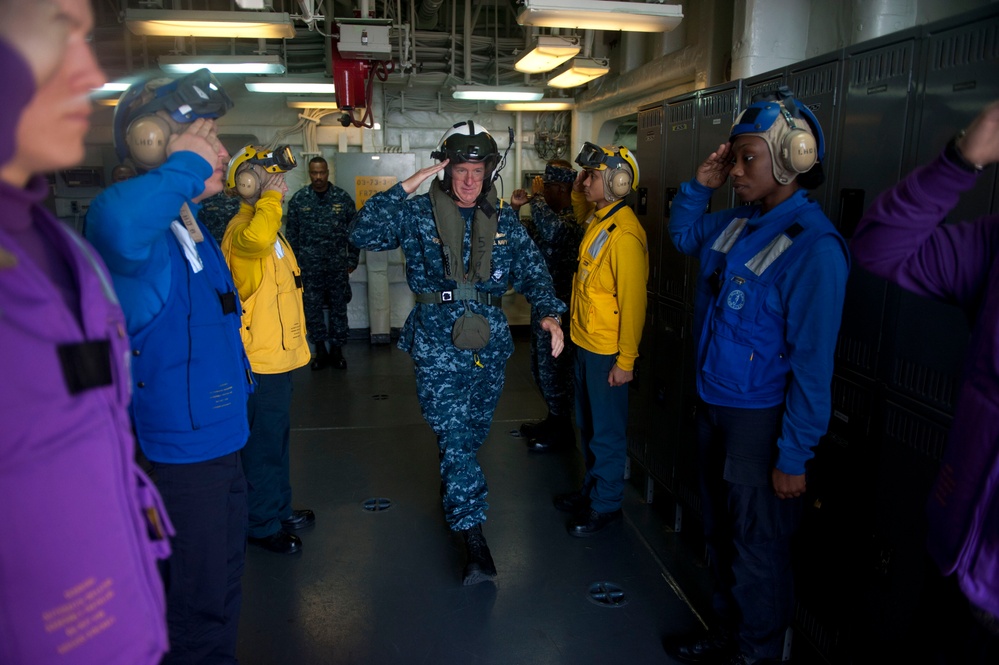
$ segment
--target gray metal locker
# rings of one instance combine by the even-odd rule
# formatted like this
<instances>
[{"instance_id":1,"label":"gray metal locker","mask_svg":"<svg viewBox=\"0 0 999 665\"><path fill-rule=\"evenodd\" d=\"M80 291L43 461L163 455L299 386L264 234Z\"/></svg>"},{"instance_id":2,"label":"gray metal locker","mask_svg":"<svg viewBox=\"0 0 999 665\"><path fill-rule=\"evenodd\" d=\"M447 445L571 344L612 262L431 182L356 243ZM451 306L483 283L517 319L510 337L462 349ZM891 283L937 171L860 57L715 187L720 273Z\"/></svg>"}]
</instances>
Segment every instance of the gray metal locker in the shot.
<instances>
[{"instance_id":1,"label":"gray metal locker","mask_svg":"<svg viewBox=\"0 0 999 665\"><path fill-rule=\"evenodd\" d=\"M832 148L837 168L834 177L839 190L838 218L832 220L847 240L851 238L860 216L876 195L894 185L902 173L902 159L912 109L918 30L913 29L855 45L844 52L844 90L840 139ZM852 372L867 380L878 379L878 358L887 284L861 268L853 265L848 282L842 322L836 352L837 373Z\"/></svg>"},{"instance_id":2,"label":"gray metal locker","mask_svg":"<svg viewBox=\"0 0 999 665\"><path fill-rule=\"evenodd\" d=\"M808 107L818 121L823 134L826 150L822 165L826 178L825 183L810 192L810 197L821 205L824 212L832 220L837 219L839 214L837 207L838 199L835 195L836 161L834 151L830 148L839 141L839 110L841 106L839 96L842 89L841 81L842 51L838 51L788 66L787 73L787 84L797 99Z\"/></svg>"},{"instance_id":3,"label":"gray metal locker","mask_svg":"<svg viewBox=\"0 0 999 665\"><path fill-rule=\"evenodd\" d=\"M979 13L954 21L926 26L918 98L919 118L914 128L907 162L910 168L932 161L957 130L966 126L981 109L999 96L999 54L994 45L999 23L999 11L993 8L988 17ZM889 387L951 414L970 330L966 317L959 308L912 294L900 288L891 287L883 345L887 361L884 368L885 381ZM955 222L977 218L989 213L996 190L996 170L993 165L971 191L964 194L948 221Z\"/></svg>"},{"instance_id":4,"label":"gray metal locker","mask_svg":"<svg viewBox=\"0 0 999 665\"><path fill-rule=\"evenodd\" d=\"M742 85L740 109L745 109L756 98L774 92L782 85L786 85L786 66L778 69L765 72L743 80Z\"/></svg>"},{"instance_id":5,"label":"gray metal locker","mask_svg":"<svg viewBox=\"0 0 999 665\"><path fill-rule=\"evenodd\" d=\"M668 233L669 207L681 184L693 177L698 163L694 155L697 94L693 93L665 101L666 116L665 157L663 168L664 229L660 241L660 277L657 292L660 297L693 308L691 296L693 285L687 283L688 261L695 261L678 252L673 245Z\"/></svg>"},{"instance_id":6,"label":"gray metal locker","mask_svg":"<svg viewBox=\"0 0 999 665\"><path fill-rule=\"evenodd\" d=\"M650 294L656 294L658 290L661 252L661 238L665 231L663 184L664 136L665 108L663 101L652 105L640 107L637 122L637 138L636 157L640 172L635 209L636 215L646 232L648 242L650 268L647 289Z\"/></svg>"}]
</instances>

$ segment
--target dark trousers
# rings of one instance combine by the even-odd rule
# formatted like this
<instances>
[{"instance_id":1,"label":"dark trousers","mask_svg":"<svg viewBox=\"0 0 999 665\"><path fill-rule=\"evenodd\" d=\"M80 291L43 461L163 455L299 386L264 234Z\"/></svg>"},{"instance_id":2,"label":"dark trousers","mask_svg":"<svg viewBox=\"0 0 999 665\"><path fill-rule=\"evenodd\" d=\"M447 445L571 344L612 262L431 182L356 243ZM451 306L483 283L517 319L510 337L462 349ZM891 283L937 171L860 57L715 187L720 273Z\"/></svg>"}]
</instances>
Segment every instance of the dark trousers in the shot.
<instances>
[{"instance_id":1,"label":"dark trousers","mask_svg":"<svg viewBox=\"0 0 999 665\"><path fill-rule=\"evenodd\" d=\"M438 438L441 481L444 485L443 508L450 530L457 531L468 529L484 521L486 517L488 488L486 479L477 458L477 452L487 438L495 409L502 391L505 379L505 362L487 361L481 368L470 364L462 366L416 366L416 385L423 416Z\"/></svg>"},{"instance_id":2,"label":"dark trousers","mask_svg":"<svg viewBox=\"0 0 999 665\"><path fill-rule=\"evenodd\" d=\"M775 463L784 407L749 409L707 405L699 404L697 428L699 467L706 543L714 585L713 606L726 628L735 633L742 652L754 658L780 659L785 633L793 618L794 598L790 543L801 517L802 499L777 499L772 485L771 471Z\"/></svg>"},{"instance_id":3,"label":"dark trousers","mask_svg":"<svg viewBox=\"0 0 999 665\"><path fill-rule=\"evenodd\" d=\"M292 393L292 380L290 372L275 374L253 374L257 385L247 401L250 435L242 454L243 468L247 478L249 517L249 537L260 538L269 536L281 529L281 520L291 517L290 454L290 409Z\"/></svg>"},{"instance_id":4,"label":"dark trousers","mask_svg":"<svg viewBox=\"0 0 999 665\"><path fill-rule=\"evenodd\" d=\"M551 334L540 328L541 315L536 308L531 309L531 367L532 375L544 399L549 412L553 416L570 418L574 401L574 369L575 347L571 339L568 326L563 328L564 338L564 349L556 359L551 354Z\"/></svg>"},{"instance_id":5,"label":"dark trousers","mask_svg":"<svg viewBox=\"0 0 999 665\"><path fill-rule=\"evenodd\" d=\"M624 479L627 451L628 385L611 387L608 382L610 372L616 361L616 355L599 355L577 346L575 366L575 386L576 416L586 468L583 490L590 498L592 511L611 512L621 508L625 483Z\"/></svg>"},{"instance_id":6,"label":"dark trousers","mask_svg":"<svg viewBox=\"0 0 999 665\"><path fill-rule=\"evenodd\" d=\"M247 505L246 484L238 451L237 452L204 462L188 464L152 463L152 470L176 534L171 541L172 555L161 565L166 593L170 649L162 661L163 665L180 665L208 663L236 663L237 632L241 605L241 581L245 560Z\"/></svg>"},{"instance_id":7,"label":"dark trousers","mask_svg":"<svg viewBox=\"0 0 999 665\"><path fill-rule=\"evenodd\" d=\"M303 268L304 283L303 302L309 341L313 343L328 342L335 346L343 346L349 338L347 307L353 296L349 282L349 273L345 270L334 270L311 267L307 270ZM328 326L324 314L324 307L330 313Z\"/></svg>"}]
</instances>

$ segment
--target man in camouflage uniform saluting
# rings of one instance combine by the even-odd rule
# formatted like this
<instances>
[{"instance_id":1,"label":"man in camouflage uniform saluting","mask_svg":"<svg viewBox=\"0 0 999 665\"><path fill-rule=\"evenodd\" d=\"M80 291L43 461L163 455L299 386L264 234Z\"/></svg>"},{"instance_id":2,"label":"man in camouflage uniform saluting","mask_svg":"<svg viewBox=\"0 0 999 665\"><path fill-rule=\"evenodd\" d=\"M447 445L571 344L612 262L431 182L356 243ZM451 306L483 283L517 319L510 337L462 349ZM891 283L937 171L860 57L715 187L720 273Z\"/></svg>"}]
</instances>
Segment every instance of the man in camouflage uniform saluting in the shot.
<instances>
[{"instance_id":1,"label":"man in camouflage uniform saluting","mask_svg":"<svg viewBox=\"0 0 999 665\"><path fill-rule=\"evenodd\" d=\"M422 169L394 187L371 197L356 216L350 240L359 247L377 251L402 247L405 255L408 287L416 294L416 303L401 331L398 346L412 355L422 413L438 438L444 509L449 526L464 538L468 561L463 574L464 586L494 579L496 570L480 526L485 520L487 485L476 455L487 436L504 381L505 364L513 350L513 340L500 300L510 284L546 316L539 323L551 336L551 355L558 356L564 344L559 315L567 308L556 296L542 257L511 208L498 200L492 183L502 165L496 143L485 129L469 121L457 123L443 137L439 150L431 154L440 163ZM433 178L429 193L409 198L428 178Z\"/></svg>"},{"instance_id":2,"label":"man in camouflage uniform saluting","mask_svg":"<svg viewBox=\"0 0 999 665\"><path fill-rule=\"evenodd\" d=\"M349 275L358 265L359 249L351 244L348 237L350 225L356 210L354 200L342 189L329 183L328 164L324 157L311 158L309 165L310 184L297 191L289 202L286 222L286 235L300 263L304 284L304 303L309 340L314 345L316 352L311 366L314 371L330 365L344 370L347 365L341 349L348 339L347 305L351 299ZM329 327L323 316L324 306L329 309Z\"/></svg>"},{"instance_id":3,"label":"man in camouflage uniform saluting","mask_svg":"<svg viewBox=\"0 0 999 665\"><path fill-rule=\"evenodd\" d=\"M552 278L557 296L568 305L572 289L572 280L578 264L578 251L585 229L577 220L572 206L571 193L576 171L568 161L554 158L547 163L543 176L536 176L532 184L533 198L523 189L514 190L510 205L516 210L529 201L534 231L531 235L542 254ZM546 452L574 447L575 435L572 423L572 412L574 397L574 346L566 328L564 352L555 358L545 351L550 345L549 336L537 325L543 313L531 307L531 364L532 374L548 408L548 414L543 421L522 424L520 430L531 452Z\"/></svg>"}]
</instances>

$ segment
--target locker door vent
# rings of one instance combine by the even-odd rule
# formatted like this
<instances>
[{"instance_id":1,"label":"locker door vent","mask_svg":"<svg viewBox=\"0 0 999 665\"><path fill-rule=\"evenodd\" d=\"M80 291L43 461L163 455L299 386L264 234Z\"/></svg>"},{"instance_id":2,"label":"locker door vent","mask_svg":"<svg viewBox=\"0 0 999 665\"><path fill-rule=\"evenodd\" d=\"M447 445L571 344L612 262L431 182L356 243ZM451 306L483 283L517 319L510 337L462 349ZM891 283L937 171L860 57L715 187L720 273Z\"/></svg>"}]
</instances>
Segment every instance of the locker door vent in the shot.
<instances>
[{"instance_id":1,"label":"locker door vent","mask_svg":"<svg viewBox=\"0 0 999 665\"><path fill-rule=\"evenodd\" d=\"M857 86L862 86L890 79L908 74L911 67L912 51L912 45L907 43L898 45L893 48L875 52L857 57L852 61L851 84Z\"/></svg>"},{"instance_id":2,"label":"locker door vent","mask_svg":"<svg viewBox=\"0 0 999 665\"><path fill-rule=\"evenodd\" d=\"M937 71L979 63L993 62L999 59L999 23L993 22L983 26L974 26L962 32L934 41L930 67L933 71Z\"/></svg>"},{"instance_id":3,"label":"locker door vent","mask_svg":"<svg viewBox=\"0 0 999 665\"><path fill-rule=\"evenodd\" d=\"M859 389L854 385L846 381L841 380L834 376L831 386L831 399L834 410L842 413L851 421L865 421L870 417L871 403L871 396L869 392Z\"/></svg>"},{"instance_id":4,"label":"locker door vent","mask_svg":"<svg viewBox=\"0 0 999 665\"><path fill-rule=\"evenodd\" d=\"M694 115L694 102L692 100L669 106L668 117L668 123L671 124L678 122L689 121L693 119Z\"/></svg>"},{"instance_id":5,"label":"locker door vent","mask_svg":"<svg viewBox=\"0 0 999 665\"><path fill-rule=\"evenodd\" d=\"M854 338L841 331L836 345L835 358L840 361L867 373L873 372L874 368L873 359L874 355L870 346L864 339Z\"/></svg>"},{"instance_id":6,"label":"locker door vent","mask_svg":"<svg viewBox=\"0 0 999 665\"><path fill-rule=\"evenodd\" d=\"M696 485L689 485L685 482L687 478L674 477L675 479L672 484L672 490L678 501L684 506L691 511L693 517L699 524L702 520L703 510L700 495ZM691 482L696 482L696 479L690 477Z\"/></svg>"},{"instance_id":7,"label":"locker door vent","mask_svg":"<svg viewBox=\"0 0 999 665\"><path fill-rule=\"evenodd\" d=\"M645 110L639 113L638 118L638 129L653 129L660 128L663 122L664 114L663 107Z\"/></svg>"},{"instance_id":8,"label":"locker door vent","mask_svg":"<svg viewBox=\"0 0 999 665\"><path fill-rule=\"evenodd\" d=\"M801 602L797 602L795 607L794 626L808 635L809 639L821 654L832 654L843 650L838 648L842 640L841 636L842 632L839 628L825 624L804 606Z\"/></svg>"},{"instance_id":9,"label":"locker door vent","mask_svg":"<svg viewBox=\"0 0 999 665\"><path fill-rule=\"evenodd\" d=\"M777 79L758 84L746 90L747 100L748 98L750 104L755 99L775 92L779 86L784 85L784 81L781 79Z\"/></svg>"},{"instance_id":10,"label":"locker door vent","mask_svg":"<svg viewBox=\"0 0 999 665\"><path fill-rule=\"evenodd\" d=\"M795 78L794 83L794 93L796 97L800 99L833 92L836 86L836 67L822 67Z\"/></svg>"},{"instance_id":11,"label":"locker door vent","mask_svg":"<svg viewBox=\"0 0 999 665\"><path fill-rule=\"evenodd\" d=\"M892 379L893 385L910 392L934 406L948 410L952 409L954 404L955 378L949 373L939 371L903 357L895 357L892 367Z\"/></svg>"},{"instance_id":12,"label":"locker door vent","mask_svg":"<svg viewBox=\"0 0 999 665\"><path fill-rule=\"evenodd\" d=\"M729 94L720 93L718 94L708 95L702 98L704 103L702 117L710 117L718 115L731 117L735 99L733 95Z\"/></svg>"},{"instance_id":13,"label":"locker door vent","mask_svg":"<svg viewBox=\"0 0 999 665\"><path fill-rule=\"evenodd\" d=\"M948 427L922 418L904 408L889 401L885 405L885 436L924 458L938 464L946 447Z\"/></svg>"}]
</instances>

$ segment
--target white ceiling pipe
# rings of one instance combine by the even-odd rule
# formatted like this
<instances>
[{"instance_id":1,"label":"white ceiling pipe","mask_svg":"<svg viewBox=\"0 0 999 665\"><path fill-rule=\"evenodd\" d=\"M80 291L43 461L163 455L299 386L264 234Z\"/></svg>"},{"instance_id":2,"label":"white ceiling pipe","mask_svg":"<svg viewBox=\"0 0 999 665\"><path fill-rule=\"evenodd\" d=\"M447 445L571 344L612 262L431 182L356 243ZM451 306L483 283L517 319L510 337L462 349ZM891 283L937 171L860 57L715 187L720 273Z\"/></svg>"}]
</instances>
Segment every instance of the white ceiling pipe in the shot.
<instances>
[{"instance_id":1,"label":"white ceiling pipe","mask_svg":"<svg viewBox=\"0 0 999 665\"><path fill-rule=\"evenodd\" d=\"M909 28L916 24L917 14L917 0L853 0L852 19L851 43L857 43Z\"/></svg>"},{"instance_id":2,"label":"white ceiling pipe","mask_svg":"<svg viewBox=\"0 0 999 665\"><path fill-rule=\"evenodd\" d=\"M731 79L746 78L803 60L806 56L810 10L810 3L799 0L741 0L735 4L735 14L733 23L732 66Z\"/></svg>"}]
</instances>

